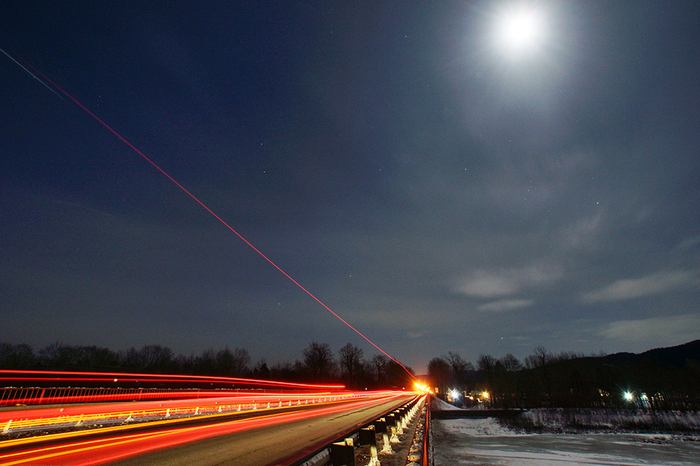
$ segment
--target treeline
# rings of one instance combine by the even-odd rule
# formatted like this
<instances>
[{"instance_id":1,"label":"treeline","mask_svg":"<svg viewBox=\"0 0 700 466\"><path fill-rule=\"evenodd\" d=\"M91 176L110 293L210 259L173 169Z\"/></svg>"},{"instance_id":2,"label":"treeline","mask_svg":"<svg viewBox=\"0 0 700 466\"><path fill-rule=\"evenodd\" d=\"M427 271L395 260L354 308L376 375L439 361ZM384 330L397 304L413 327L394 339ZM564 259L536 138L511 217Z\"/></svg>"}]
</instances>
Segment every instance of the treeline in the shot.
<instances>
[{"instance_id":1,"label":"treeline","mask_svg":"<svg viewBox=\"0 0 700 466\"><path fill-rule=\"evenodd\" d=\"M36 350L29 345L0 342L0 369L19 370L50 370L199 375L254 378L268 380L316 383L343 383L349 388L380 388L403 387L407 385L409 376L400 366L383 355L375 355L366 360L363 350L349 343L334 353L327 343L311 342L302 352L302 360L280 362L269 366L264 358L253 364L248 350L239 347L218 349L211 348L188 356L174 353L170 348L160 345L146 345L139 349L132 347L125 350L115 351L108 348L96 346L68 345L58 342Z\"/></svg>"},{"instance_id":2,"label":"treeline","mask_svg":"<svg viewBox=\"0 0 700 466\"><path fill-rule=\"evenodd\" d=\"M454 353L430 361L428 368L429 378L442 395L450 388L465 393L488 393L486 399L464 397L459 401L469 407L480 402L494 408L632 408L690 410L700 410L700 340L676 347L653 350L641 354L621 353L610 355L586 355L568 352L554 354L541 347L535 348L534 353L520 361L511 354L498 358L482 353L474 365Z\"/></svg>"}]
</instances>

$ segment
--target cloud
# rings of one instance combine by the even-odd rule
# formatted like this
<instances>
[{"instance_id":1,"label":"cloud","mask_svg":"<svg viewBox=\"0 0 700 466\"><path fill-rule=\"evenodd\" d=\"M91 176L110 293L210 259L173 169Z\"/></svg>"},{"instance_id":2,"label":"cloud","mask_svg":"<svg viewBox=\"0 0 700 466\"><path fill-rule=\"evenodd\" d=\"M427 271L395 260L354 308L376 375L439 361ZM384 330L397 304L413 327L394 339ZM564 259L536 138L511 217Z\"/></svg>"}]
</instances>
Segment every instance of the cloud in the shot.
<instances>
[{"instance_id":1,"label":"cloud","mask_svg":"<svg viewBox=\"0 0 700 466\"><path fill-rule=\"evenodd\" d=\"M685 314L667 317L656 317L647 319L615 321L607 324L605 328L599 331L600 336L613 340L637 343L649 341L659 345L671 345L696 339L700 331L700 315Z\"/></svg>"},{"instance_id":2,"label":"cloud","mask_svg":"<svg viewBox=\"0 0 700 466\"><path fill-rule=\"evenodd\" d=\"M487 270L478 270L455 281L453 289L458 293L477 298L491 298L512 295L524 288L544 285L559 279L563 273L560 267L552 264L540 263L520 268L504 268L491 271Z\"/></svg>"},{"instance_id":3,"label":"cloud","mask_svg":"<svg viewBox=\"0 0 700 466\"><path fill-rule=\"evenodd\" d=\"M690 284L697 281L695 274L687 271L673 271L669 272L661 272L644 277L635 279L622 279L600 289L588 292L582 294L581 299L583 302L592 303L607 301L627 300L661 293Z\"/></svg>"},{"instance_id":4,"label":"cloud","mask_svg":"<svg viewBox=\"0 0 700 466\"><path fill-rule=\"evenodd\" d=\"M466 278L462 284L457 287L456 291L469 296L484 298L488 298L513 294L520 289L520 284L512 277L482 272L477 272Z\"/></svg>"},{"instance_id":5,"label":"cloud","mask_svg":"<svg viewBox=\"0 0 700 466\"><path fill-rule=\"evenodd\" d=\"M602 227L603 215L602 210L598 210L594 215L580 219L572 225L565 229L565 242L569 247L578 248L585 248L595 246L598 235Z\"/></svg>"},{"instance_id":6,"label":"cloud","mask_svg":"<svg viewBox=\"0 0 700 466\"><path fill-rule=\"evenodd\" d=\"M690 249L700 245L700 235L695 236L686 238L679 243L676 247L676 249Z\"/></svg>"},{"instance_id":7,"label":"cloud","mask_svg":"<svg viewBox=\"0 0 700 466\"><path fill-rule=\"evenodd\" d=\"M530 299L504 299L486 303L481 305L477 307L477 310L483 312L499 312L508 311L532 305L534 301Z\"/></svg>"}]
</instances>

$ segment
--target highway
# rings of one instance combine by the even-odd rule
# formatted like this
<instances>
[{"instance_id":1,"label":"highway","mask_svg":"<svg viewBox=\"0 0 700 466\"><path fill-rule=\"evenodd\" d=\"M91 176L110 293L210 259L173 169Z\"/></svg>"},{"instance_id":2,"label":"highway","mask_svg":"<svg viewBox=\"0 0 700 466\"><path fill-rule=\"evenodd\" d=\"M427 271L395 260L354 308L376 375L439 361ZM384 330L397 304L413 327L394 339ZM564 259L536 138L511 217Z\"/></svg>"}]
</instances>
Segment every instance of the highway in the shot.
<instances>
[{"instance_id":1,"label":"highway","mask_svg":"<svg viewBox=\"0 0 700 466\"><path fill-rule=\"evenodd\" d=\"M120 423L104 428L74 431L0 442L0 465L91 465L104 464L127 465L203 465L226 464L247 465L290 464L345 434L400 406L416 395L412 392L366 392L349 396L317 396L312 403L299 403L298 395L288 396L289 402L267 403L262 409L235 410L219 412L204 416L172 417L150 422L131 424ZM122 412L125 404L121 402L120 406L100 405L100 410L106 413ZM217 400L215 406L222 406L225 400ZM225 406L233 406L235 399Z\"/></svg>"}]
</instances>

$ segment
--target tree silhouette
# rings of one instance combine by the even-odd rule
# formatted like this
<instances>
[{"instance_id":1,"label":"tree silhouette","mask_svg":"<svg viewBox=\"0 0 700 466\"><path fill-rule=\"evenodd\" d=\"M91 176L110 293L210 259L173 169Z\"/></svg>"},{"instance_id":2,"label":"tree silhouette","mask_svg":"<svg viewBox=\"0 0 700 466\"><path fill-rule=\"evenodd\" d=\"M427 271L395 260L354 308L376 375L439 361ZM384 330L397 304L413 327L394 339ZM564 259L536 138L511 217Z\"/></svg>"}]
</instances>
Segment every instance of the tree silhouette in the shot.
<instances>
[{"instance_id":1,"label":"tree silhouette","mask_svg":"<svg viewBox=\"0 0 700 466\"><path fill-rule=\"evenodd\" d=\"M332 378L335 374L335 362L333 357L333 353L329 345L326 343L311 342L307 348L303 350L304 361L304 365L308 373L312 380L326 381Z\"/></svg>"},{"instance_id":2,"label":"tree silhouette","mask_svg":"<svg viewBox=\"0 0 700 466\"><path fill-rule=\"evenodd\" d=\"M359 376L363 368L363 357L364 355L363 350L349 343L348 343L338 351L339 355L339 361L341 372L341 376L350 384L357 384Z\"/></svg>"}]
</instances>

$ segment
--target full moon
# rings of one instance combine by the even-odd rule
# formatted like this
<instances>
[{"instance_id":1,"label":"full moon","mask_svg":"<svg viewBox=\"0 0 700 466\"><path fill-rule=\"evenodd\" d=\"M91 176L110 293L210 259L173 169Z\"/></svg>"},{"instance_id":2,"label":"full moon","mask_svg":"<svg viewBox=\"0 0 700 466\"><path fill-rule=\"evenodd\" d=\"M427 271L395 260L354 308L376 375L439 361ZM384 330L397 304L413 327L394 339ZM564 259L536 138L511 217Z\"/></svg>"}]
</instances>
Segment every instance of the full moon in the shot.
<instances>
[{"instance_id":1,"label":"full moon","mask_svg":"<svg viewBox=\"0 0 700 466\"><path fill-rule=\"evenodd\" d=\"M519 10L505 13L497 23L496 38L508 51L518 53L530 50L537 47L544 37L545 33L544 21L541 14L535 10Z\"/></svg>"}]
</instances>

